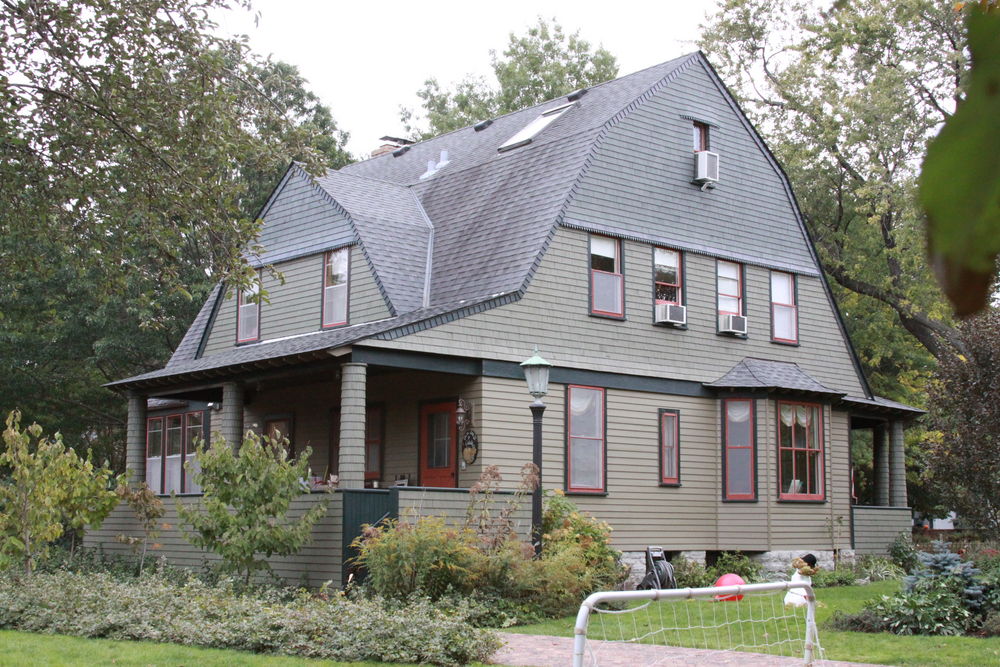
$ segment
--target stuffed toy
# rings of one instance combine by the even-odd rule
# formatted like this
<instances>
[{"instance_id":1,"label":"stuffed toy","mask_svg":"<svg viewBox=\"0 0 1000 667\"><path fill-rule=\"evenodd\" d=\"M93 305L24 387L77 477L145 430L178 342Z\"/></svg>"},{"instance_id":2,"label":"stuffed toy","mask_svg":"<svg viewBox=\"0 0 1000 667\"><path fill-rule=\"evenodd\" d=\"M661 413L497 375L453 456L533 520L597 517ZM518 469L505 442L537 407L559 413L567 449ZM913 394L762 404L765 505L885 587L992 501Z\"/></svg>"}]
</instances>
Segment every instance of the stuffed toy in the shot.
<instances>
[{"instance_id":1,"label":"stuffed toy","mask_svg":"<svg viewBox=\"0 0 1000 667\"><path fill-rule=\"evenodd\" d=\"M804 556L795 558L791 564L797 571L791 577L791 582L802 582L811 584L811 576L815 574L819 569L816 564L816 559L814 555L810 554L805 554ZM802 589L796 588L788 591L784 598L784 604L797 607L804 606L807 602Z\"/></svg>"}]
</instances>

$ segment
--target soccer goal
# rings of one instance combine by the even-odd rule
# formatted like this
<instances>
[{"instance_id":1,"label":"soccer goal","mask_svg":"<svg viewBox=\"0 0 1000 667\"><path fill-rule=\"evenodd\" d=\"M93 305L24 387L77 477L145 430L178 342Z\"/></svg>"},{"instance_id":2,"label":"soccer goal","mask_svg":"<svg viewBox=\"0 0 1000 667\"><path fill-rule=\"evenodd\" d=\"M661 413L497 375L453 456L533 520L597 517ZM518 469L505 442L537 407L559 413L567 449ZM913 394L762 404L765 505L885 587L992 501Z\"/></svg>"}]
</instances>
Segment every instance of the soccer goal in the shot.
<instances>
[{"instance_id":1,"label":"soccer goal","mask_svg":"<svg viewBox=\"0 0 1000 667\"><path fill-rule=\"evenodd\" d=\"M582 603L576 620L573 667L599 666L602 656L622 660L624 652L633 655L630 664L638 666L682 662L729 663L735 658L734 651L767 654L768 658L758 664L747 657L740 664L797 665L814 665L822 656L815 619L815 598L811 585L801 582L776 582L716 587L593 593ZM784 604L788 592L806 604L799 606ZM719 654L706 652L728 652L725 661Z\"/></svg>"}]
</instances>

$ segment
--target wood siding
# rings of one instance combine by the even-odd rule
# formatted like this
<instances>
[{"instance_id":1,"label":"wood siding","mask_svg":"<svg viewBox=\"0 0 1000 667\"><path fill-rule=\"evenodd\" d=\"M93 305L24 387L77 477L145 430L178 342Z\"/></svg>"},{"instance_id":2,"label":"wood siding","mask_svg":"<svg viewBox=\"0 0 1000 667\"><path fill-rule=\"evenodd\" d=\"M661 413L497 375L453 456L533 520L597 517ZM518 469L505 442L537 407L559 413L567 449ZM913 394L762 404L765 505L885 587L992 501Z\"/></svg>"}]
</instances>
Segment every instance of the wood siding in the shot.
<instances>
[{"instance_id":1,"label":"wood siding","mask_svg":"<svg viewBox=\"0 0 1000 667\"><path fill-rule=\"evenodd\" d=\"M544 357L557 366L704 382L718 379L745 356L794 362L827 387L860 396L863 392L846 344L817 277L798 276L800 346L780 345L770 341L769 269L746 265L746 311L748 318L748 337L744 339L717 334L715 258L688 252L684 254L688 324L686 331L653 324L653 246L644 243L624 241L624 256L626 321L589 316L588 233L561 227L556 233L528 291L520 301L391 341L366 340L364 345L521 362L537 343Z\"/></svg>"},{"instance_id":2,"label":"wood siding","mask_svg":"<svg viewBox=\"0 0 1000 667\"><path fill-rule=\"evenodd\" d=\"M342 555L342 498L336 494L305 494L292 502L289 517L296 518L318 503L328 502L328 511L313 528L311 541L295 556L268 559L276 573L290 584L302 584L312 587L318 587L328 580L339 586L341 579ZM161 533L152 542L158 545L148 552L148 559L165 558L170 564L200 569L206 562L213 563L219 560L216 555L194 547L186 540L176 509L176 502L195 504L200 501L199 495L186 498L162 498L166 508ZM114 539L119 535L142 537L142 531L134 515L126 505L119 505L98 529L87 530L83 544L88 547L100 548L108 553L129 554L130 548Z\"/></svg>"},{"instance_id":3,"label":"wood siding","mask_svg":"<svg viewBox=\"0 0 1000 667\"><path fill-rule=\"evenodd\" d=\"M758 502L722 502L721 427L720 401L712 399L607 389L607 496L571 495L575 504L614 526L613 540L618 548L631 551L655 544L669 550L735 549L754 550L850 548L850 524L847 414L824 407L827 503L778 502L775 400L756 399L757 477ZM531 417L523 381L484 378L483 399L487 407L482 430L484 465L498 465L509 490L522 464L531 458ZM565 386L550 385L543 425L543 486L547 489L565 489ZM659 409L680 411L680 487L659 485Z\"/></svg>"},{"instance_id":4,"label":"wood siding","mask_svg":"<svg viewBox=\"0 0 1000 667\"><path fill-rule=\"evenodd\" d=\"M912 527L912 511L908 508L864 506L854 506L853 510L854 532L854 548L857 554L867 554L886 555L889 547L900 533L910 534Z\"/></svg>"},{"instance_id":5,"label":"wood siding","mask_svg":"<svg viewBox=\"0 0 1000 667\"><path fill-rule=\"evenodd\" d=\"M444 518L447 523L458 526L465 525L470 499L469 491L465 489L457 491L447 491L424 488L399 488L399 515L402 520L417 516L436 516ZM515 531L526 539L530 536L531 526L531 513L530 496L523 499L511 516ZM496 493L488 505L488 515L496 518L512 498L511 493ZM474 513L474 520L479 516Z\"/></svg>"},{"instance_id":6,"label":"wood siding","mask_svg":"<svg viewBox=\"0 0 1000 667\"><path fill-rule=\"evenodd\" d=\"M291 336L316 332L321 329L321 318L324 252L276 264L275 268L284 278L284 282L265 270L262 274L262 285L269 295L269 301L260 305L260 340L265 341ZM388 318L390 313L361 249L356 245L350 248L349 324L353 325ZM236 294L229 294L221 303L203 354L207 356L234 349L236 338Z\"/></svg>"}]
</instances>

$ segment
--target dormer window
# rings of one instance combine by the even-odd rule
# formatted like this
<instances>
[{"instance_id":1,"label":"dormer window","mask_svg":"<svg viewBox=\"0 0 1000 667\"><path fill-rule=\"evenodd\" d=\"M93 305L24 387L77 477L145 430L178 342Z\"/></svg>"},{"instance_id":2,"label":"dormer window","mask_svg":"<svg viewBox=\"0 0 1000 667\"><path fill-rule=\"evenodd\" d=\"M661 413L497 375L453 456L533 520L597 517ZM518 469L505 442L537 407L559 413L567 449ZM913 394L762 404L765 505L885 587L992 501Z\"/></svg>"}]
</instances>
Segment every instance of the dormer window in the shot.
<instances>
[{"instance_id":1,"label":"dormer window","mask_svg":"<svg viewBox=\"0 0 1000 667\"><path fill-rule=\"evenodd\" d=\"M324 263L324 278L322 312L322 323L323 329L347 324L348 318L349 262L349 248L345 247L326 253Z\"/></svg>"},{"instance_id":2,"label":"dormer window","mask_svg":"<svg viewBox=\"0 0 1000 667\"><path fill-rule=\"evenodd\" d=\"M572 107L576 104L573 102L544 112L521 130L506 141L498 148L498 152L502 152L516 148L530 143L534 137Z\"/></svg>"},{"instance_id":3,"label":"dormer window","mask_svg":"<svg viewBox=\"0 0 1000 667\"><path fill-rule=\"evenodd\" d=\"M239 290L238 295L237 316L237 343L241 343L257 341L259 337L260 303L259 292L260 288L259 277L248 290Z\"/></svg>"},{"instance_id":4,"label":"dormer window","mask_svg":"<svg viewBox=\"0 0 1000 667\"><path fill-rule=\"evenodd\" d=\"M694 152L709 151L709 125L697 121L693 121L693 148Z\"/></svg>"}]
</instances>

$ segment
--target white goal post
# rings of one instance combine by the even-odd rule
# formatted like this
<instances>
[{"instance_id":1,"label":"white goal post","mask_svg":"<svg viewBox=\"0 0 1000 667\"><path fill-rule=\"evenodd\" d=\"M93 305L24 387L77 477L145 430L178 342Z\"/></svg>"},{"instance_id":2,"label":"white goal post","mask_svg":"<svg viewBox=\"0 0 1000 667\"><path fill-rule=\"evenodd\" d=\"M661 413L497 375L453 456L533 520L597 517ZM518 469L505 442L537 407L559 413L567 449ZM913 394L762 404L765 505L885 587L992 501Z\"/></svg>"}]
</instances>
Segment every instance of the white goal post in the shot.
<instances>
[{"instance_id":1,"label":"white goal post","mask_svg":"<svg viewBox=\"0 0 1000 667\"><path fill-rule=\"evenodd\" d=\"M809 665L821 657L815 616L816 600L810 583L790 581L700 588L598 592L591 595L581 604L575 626L573 667L584 667L588 646L588 628L593 614L617 619L617 632L602 626L597 633L604 646L614 642L722 650L737 650L770 653L768 649L777 648L786 656L791 649ZM805 606L786 606L780 594L790 592L805 599ZM597 665L597 655L591 647L589 665ZM669 608L655 603L671 603ZM659 658L656 663L670 658Z\"/></svg>"}]
</instances>

